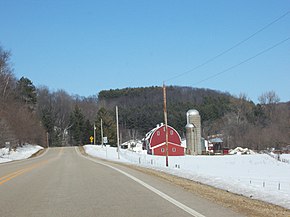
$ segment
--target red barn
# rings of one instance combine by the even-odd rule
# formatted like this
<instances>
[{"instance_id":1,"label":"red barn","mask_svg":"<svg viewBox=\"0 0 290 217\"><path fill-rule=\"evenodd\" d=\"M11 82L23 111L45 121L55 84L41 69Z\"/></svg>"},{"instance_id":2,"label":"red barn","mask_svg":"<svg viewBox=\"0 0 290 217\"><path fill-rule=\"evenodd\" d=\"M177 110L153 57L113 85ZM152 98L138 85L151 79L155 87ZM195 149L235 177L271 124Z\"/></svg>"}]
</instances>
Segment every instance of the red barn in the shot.
<instances>
[{"instance_id":1,"label":"red barn","mask_svg":"<svg viewBox=\"0 0 290 217\"><path fill-rule=\"evenodd\" d=\"M149 132L146 134L146 138L143 141L143 148L146 149L148 154L163 156L167 155L166 154L166 144L165 129L165 125L161 125L161 126L157 125L157 127L153 129ZM181 146L181 140L180 136L176 130L172 127L168 125L168 155L171 156L182 156L186 153L183 151L185 151L184 147Z\"/></svg>"}]
</instances>

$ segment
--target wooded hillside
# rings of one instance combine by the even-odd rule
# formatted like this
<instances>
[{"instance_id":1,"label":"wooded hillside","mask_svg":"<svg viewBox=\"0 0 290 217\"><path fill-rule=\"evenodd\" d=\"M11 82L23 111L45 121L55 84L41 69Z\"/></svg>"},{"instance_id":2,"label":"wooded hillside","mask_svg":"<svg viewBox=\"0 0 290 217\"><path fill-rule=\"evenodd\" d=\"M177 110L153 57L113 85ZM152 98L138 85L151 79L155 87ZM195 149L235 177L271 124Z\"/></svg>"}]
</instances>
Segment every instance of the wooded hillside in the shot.
<instances>
[{"instance_id":1,"label":"wooded hillside","mask_svg":"<svg viewBox=\"0 0 290 217\"><path fill-rule=\"evenodd\" d=\"M99 92L98 96L87 97L73 96L62 90L52 92L46 87L35 87L32 81L28 78L23 77L19 79L14 76L10 61L10 53L0 48L0 148L9 142L11 147L26 143L55 146L85 144L90 142L89 138L93 135L93 126L96 125L96 143L100 145L101 119L103 123L104 136L108 137L110 145L116 145L116 133L115 106L119 106L119 120L121 135L121 143L133 139L142 139L148 131L163 122L163 93L161 87L147 87L106 90ZM290 144L290 103L281 103L276 93L272 91L261 94L258 105L249 101L244 93L235 98L229 94L213 90L188 87L168 86L167 93L168 124L177 129L181 136L185 137L186 113L189 109L195 109L199 111L202 119L202 136L206 138L210 135L222 133L225 144L231 148L238 146L247 147L260 150L269 147L279 148Z\"/></svg>"},{"instance_id":2,"label":"wooded hillside","mask_svg":"<svg viewBox=\"0 0 290 217\"><path fill-rule=\"evenodd\" d=\"M45 131L36 112L36 101L37 95L36 88L29 79L25 78L17 79L12 72L9 60L10 60L10 53L3 50L0 46L0 147L5 145L12 148L20 144L27 143L25 142L36 144L45 144Z\"/></svg>"},{"instance_id":3,"label":"wooded hillside","mask_svg":"<svg viewBox=\"0 0 290 217\"><path fill-rule=\"evenodd\" d=\"M119 106L120 124L122 128L127 130L128 134L132 134L136 137L141 137L155 126L163 122L163 93L161 87L148 87L144 88L130 88L105 91L101 91L98 96L98 105L112 111L117 104ZM177 87L171 86L167 88L167 99L168 119L168 123L176 128L182 135L186 124L186 112L193 107L201 112L203 122L209 121L213 121L223 116L229 109L230 102L233 97L228 94L206 89L196 89L188 87Z\"/></svg>"},{"instance_id":4,"label":"wooded hillside","mask_svg":"<svg viewBox=\"0 0 290 217\"><path fill-rule=\"evenodd\" d=\"M206 89L200 89L188 87L183 87L171 86L167 88L167 98L168 124L176 128L182 137L184 137L186 121L186 112L190 109L197 109L200 113L202 121L203 137L215 134L223 134L224 141L226 145L232 148L238 146L247 147L260 150L269 147L274 147L279 148L290 143L290 103L279 103L279 97L272 91L262 94L259 99L260 103L256 105L252 102L243 94L238 97L234 97L227 93ZM147 87L145 88L130 88L113 90L101 91L98 96L98 103L99 107L103 107L113 113L115 105L118 105L119 109L120 122L122 135L124 141L134 138L143 138L145 133L163 121L163 95L161 87Z\"/></svg>"}]
</instances>

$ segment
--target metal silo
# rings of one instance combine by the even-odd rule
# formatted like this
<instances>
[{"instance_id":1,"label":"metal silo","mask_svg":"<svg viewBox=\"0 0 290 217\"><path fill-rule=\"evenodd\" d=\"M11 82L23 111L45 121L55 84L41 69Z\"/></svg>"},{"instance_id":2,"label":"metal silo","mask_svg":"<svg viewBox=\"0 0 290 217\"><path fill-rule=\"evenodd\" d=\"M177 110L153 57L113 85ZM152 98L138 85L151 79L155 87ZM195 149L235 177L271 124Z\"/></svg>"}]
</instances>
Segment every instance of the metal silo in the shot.
<instances>
[{"instance_id":1,"label":"metal silo","mask_svg":"<svg viewBox=\"0 0 290 217\"><path fill-rule=\"evenodd\" d=\"M194 154L195 150L194 149L194 125L192 124L187 124L185 128L186 128L186 153L190 155L190 154Z\"/></svg>"},{"instance_id":2,"label":"metal silo","mask_svg":"<svg viewBox=\"0 0 290 217\"><path fill-rule=\"evenodd\" d=\"M201 139L201 118L198 111L194 109L192 109L188 111L186 115L187 115L186 135L187 151L188 154L197 155L198 155L202 154Z\"/></svg>"}]
</instances>

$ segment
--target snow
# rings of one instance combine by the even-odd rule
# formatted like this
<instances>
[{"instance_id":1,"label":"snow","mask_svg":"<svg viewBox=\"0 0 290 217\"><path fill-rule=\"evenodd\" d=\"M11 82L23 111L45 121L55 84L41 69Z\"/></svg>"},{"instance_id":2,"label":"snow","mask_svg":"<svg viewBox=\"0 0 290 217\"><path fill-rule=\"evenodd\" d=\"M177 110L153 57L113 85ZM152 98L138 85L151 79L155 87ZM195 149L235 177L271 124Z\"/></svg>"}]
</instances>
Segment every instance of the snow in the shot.
<instances>
[{"instance_id":1,"label":"snow","mask_svg":"<svg viewBox=\"0 0 290 217\"><path fill-rule=\"evenodd\" d=\"M255 152L247 148L244 148L238 147L234 149L229 151L229 155L230 153L231 155L234 154L239 154L237 155L246 154L256 154Z\"/></svg>"},{"instance_id":2,"label":"snow","mask_svg":"<svg viewBox=\"0 0 290 217\"><path fill-rule=\"evenodd\" d=\"M87 153L92 156L95 157L103 158L104 159L108 159L116 161L125 162L131 162L129 161L122 157L123 158L118 159L118 156L117 149L109 146L110 145L102 145L104 146L98 145L85 145L84 148L86 152Z\"/></svg>"},{"instance_id":3,"label":"snow","mask_svg":"<svg viewBox=\"0 0 290 217\"><path fill-rule=\"evenodd\" d=\"M257 154L241 155L241 154L221 156L188 156L169 157L169 167L165 167L165 157L157 156L147 155L145 151L140 150L140 145L137 151L126 149L120 149L119 158L118 157L117 149L112 147L96 145L86 145L84 147L86 152L90 155L110 160L124 162L150 168L199 182L255 199L261 200L288 208L290 208L290 164L278 161L266 154ZM283 155L283 157L290 159L289 155Z\"/></svg>"},{"instance_id":4,"label":"snow","mask_svg":"<svg viewBox=\"0 0 290 217\"><path fill-rule=\"evenodd\" d=\"M290 154L282 154L280 157L283 159L290 160Z\"/></svg>"},{"instance_id":5,"label":"snow","mask_svg":"<svg viewBox=\"0 0 290 217\"><path fill-rule=\"evenodd\" d=\"M290 154L278 154L273 152L269 152L271 153L268 153L268 155L277 160L282 162L290 164Z\"/></svg>"},{"instance_id":6,"label":"snow","mask_svg":"<svg viewBox=\"0 0 290 217\"><path fill-rule=\"evenodd\" d=\"M37 145L33 145L27 144L26 145L19 147L16 148L16 150L11 150L10 153L8 148L1 148L0 151L0 163L1 163L18 160L26 159L33 155L35 153L44 148L42 147Z\"/></svg>"}]
</instances>

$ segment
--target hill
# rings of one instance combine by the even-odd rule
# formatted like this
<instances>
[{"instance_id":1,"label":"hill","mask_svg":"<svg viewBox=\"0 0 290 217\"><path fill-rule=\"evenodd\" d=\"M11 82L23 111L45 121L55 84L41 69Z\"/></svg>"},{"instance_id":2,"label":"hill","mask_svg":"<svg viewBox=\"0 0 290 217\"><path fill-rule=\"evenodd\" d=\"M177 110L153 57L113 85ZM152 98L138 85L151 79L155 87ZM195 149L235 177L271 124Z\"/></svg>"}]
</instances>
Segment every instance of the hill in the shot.
<instances>
[{"instance_id":1,"label":"hill","mask_svg":"<svg viewBox=\"0 0 290 217\"><path fill-rule=\"evenodd\" d=\"M189 87L169 86L167 89L167 98L168 124L172 126L184 137L186 121L186 112L190 109L196 109L200 112L204 137L215 134L220 133L224 134L224 142L230 147L242 146L257 149L268 147L280 147L289 143L289 125L282 114L288 117L290 116L289 103L283 103L273 102L268 100L273 93L264 94L264 100L262 104L255 104L247 99L242 93L239 97L234 97L228 93L207 89L201 89ZM131 88L101 91L98 96L98 107L108 110L113 117L116 104L119 108L119 119L121 132L123 141L136 138L142 138L151 129L163 121L163 96L162 87L153 87Z\"/></svg>"},{"instance_id":2,"label":"hill","mask_svg":"<svg viewBox=\"0 0 290 217\"><path fill-rule=\"evenodd\" d=\"M163 113L163 92L161 87L148 87L144 88L130 88L102 91L98 95L98 105L112 111L117 104L119 106L120 124L122 128L130 131L134 131L135 136L142 137L157 124L164 122ZM224 93L208 89L201 89L186 87L171 86L167 88L167 99L168 123L178 130L181 135L183 135L186 122L186 113L188 110L193 108L198 110L201 115L203 123L208 122L212 122L224 116L230 109L231 101L235 98L227 93Z\"/></svg>"},{"instance_id":3,"label":"hill","mask_svg":"<svg viewBox=\"0 0 290 217\"><path fill-rule=\"evenodd\" d=\"M119 106L120 122L122 128L137 132L140 137L144 135L157 124L164 122L163 113L163 92L161 87L147 87L145 88L131 88L103 91L99 92L98 101L99 105L111 110L117 105ZM217 91L206 89L200 89L184 87L171 86L167 88L167 99L168 123L177 129L182 136L184 132L184 127L186 124L186 112L190 109L194 108L200 111L203 123L207 121L213 121L223 116L229 110L230 102L233 97L226 93L222 93Z\"/></svg>"},{"instance_id":4,"label":"hill","mask_svg":"<svg viewBox=\"0 0 290 217\"><path fill-rule=\"evenodd\" d=\"M0 147L8 146L12 148L24 143L58 146L81 144L86 144L90 142L89 138L93 135L94 124L96 125L97 133L96 143L101 143L100 135L101 129L100 123L102 118L104 135L108 137L110 144L116 144L115 105L119 106L119 119L122 141L138 138L143 138L147 132L163 121L163 92L161 87L151 87L129 88L101 91L97 97L84 97L68 94L65 90L50 91L48 87L35 87L32 81L28 78L23 77L19 79L14 75L10 59L10 52L6 51L0 47ZM233 148L239 146L260 149L271 147L281 148L290 144L290 103L279 103L279 98L274 91L263 93L259 98L259 105L248 100L246 96L242 94L238 97L233 97L228 93L207 89L201 89L189 87L168 86L167 94L168 123L179 131L180 135L184 138L184 127L186 123L186 112L190 109L196 109L200 112L202 121L202 131L203 137L219 133L223 134L226 145Z\"/></svg>"}]
</instances>

